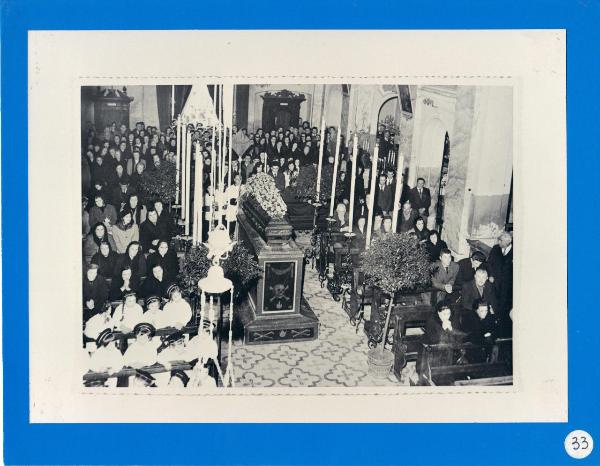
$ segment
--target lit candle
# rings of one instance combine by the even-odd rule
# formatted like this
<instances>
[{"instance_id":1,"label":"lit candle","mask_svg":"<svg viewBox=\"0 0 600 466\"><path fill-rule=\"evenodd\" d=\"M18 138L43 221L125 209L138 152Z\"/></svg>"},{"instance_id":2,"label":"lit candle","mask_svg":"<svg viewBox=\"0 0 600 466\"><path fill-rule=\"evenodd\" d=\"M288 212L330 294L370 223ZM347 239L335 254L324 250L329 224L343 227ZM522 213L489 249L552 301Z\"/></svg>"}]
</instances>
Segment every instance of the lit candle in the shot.
<instances>
[{"instance_id":1,"label":"lit candle","mask_svg":"<svg viewBox=\"0 0 600 466\"><path fill-rule=\"evenodd\" d=\"M209 314L209 316L212 311L214 314L213 307L213 297L214 296L210 295L209 300L209 311L208 309ZM213 329L209 329L209 333L211 330ZM204 328L203 326L202 328Z\"/></svg>"},{"instance_id":2,"label":"lit candle","mask_svg":"<svg viewBox=\"0 0 600 466\"><path fill-rule=\"evenodd\" d=\"M227 371L229 375L229 382L232 387L236 386L235 385L235 378L233 374L232 352L233 340L232 335L233 311L234 289L233 284L230 291L229 321L228 346L228 362Z\"/></svg>"},{"instance_id":3,"label":"lit candle","mask_svg":"<svg viewBox=\"0 0 600 466\"><path fill-rule=\"evenodd\" d=\"M368 215L369 215L367 227L366 241L365 245L366 249L369 249L372 232L373 215L376 184L378 171L377 170L379 147L377 144L375 148L371 172L371 180L369 194L370 200L369 198Z\"/></svg>"},{"instance_id":4,"label":"lit candle","mask_svg":"<svg viewBox=\"0 0 600 466\"><path fill-rule=\"evenodd\" d=\"M195 174L194 197L194 217L193 240L194 244L198 244L202 242L202 236L203 194L203 164L202 155L199 148L200 144L196 142L195 159Z\"/></svg>"},{"instance_id":5,"label":"lit candle","mask_svg":"<svg viewBox=\"0 0 600 466\"><path fill-rule=\"evenodd\" d=\"M216 176L216 158L217 156L215 148L211 152L211 168L212 166L211 175L211 185L212 195L209 195L210 203L210 212L209 216L210 218L209 227L209 231L212 231L213 226L214 214L214 207L216 188L215 190Z\"/></svg>"},{"instance_id":6,"label":"lit candle","mask_svg":"<svg viewBox=\"0 0 600 466\"><path fill-rule=\"evenodd\" d=\"M320 187L322 167L322 163L324 147L325 127L325 119L326 118L322 117L321 128L320 142L319 155L317 173L316 196L316 202L320 202Z\"/></svg>"},{"instance_id":7,"label":"lit candle","mask_svg":"<svg viewBox=\"0 0 600 466\"><path fill-rule=\"evenodd\" d=\"M401 153L397 158L396 183L395 195L393 207L392 224L392 231L395 233L397 229L398 214L400 209L400 204L401 196L403 185L403 170L404 158Z\"/></svg>"},{"instance_id":8,"label":"lit candle","mask_svg":"<svg viewBox=\"0 0 600 466\"><path fill-rule=\"evenodd\" d=\"M329 215L332 219L334 214L335 195L337 179L337 174L339 161L339 157L341 138L341 126L338 127L336 142L336 148L334 164L333 173L333 177L331 194L330 207L330 211Z\"/></svg>"},{"instance_id":9,"label":"lit candle","mask_svg":"<svg viewBox=\"0 0 600 466\"><path fill-rule=\"evenodd\" d=\"M350 206L349 221L350 232L352 232L354 215L354 199L356 179L356 169L358 162L358 138L359 137L355 136L353 146L352 158L351 177L351 187L349 203Z\"/></svg>"}]
</instances>

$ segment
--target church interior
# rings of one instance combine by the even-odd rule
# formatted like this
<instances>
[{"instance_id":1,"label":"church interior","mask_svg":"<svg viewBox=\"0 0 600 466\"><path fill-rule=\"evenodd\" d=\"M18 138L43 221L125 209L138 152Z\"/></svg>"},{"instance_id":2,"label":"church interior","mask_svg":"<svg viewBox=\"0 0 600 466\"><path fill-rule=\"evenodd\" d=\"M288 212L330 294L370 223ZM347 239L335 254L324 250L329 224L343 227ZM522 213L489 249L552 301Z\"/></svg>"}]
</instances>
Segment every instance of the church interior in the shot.
<instances>
[{"instance_id":1,"label":"church interior","mask_svg":"<svg viewBox=\"0 0 600 466\"><path fill-rule=\"evenodd\" d=\"M189 85L91 86L81 87L83 382L86 387L150 387L191 390L242 387L464 386L512 384L513 158L515 147L512 86L356 84L208 84Z\"/></svg>"}]
</instances>

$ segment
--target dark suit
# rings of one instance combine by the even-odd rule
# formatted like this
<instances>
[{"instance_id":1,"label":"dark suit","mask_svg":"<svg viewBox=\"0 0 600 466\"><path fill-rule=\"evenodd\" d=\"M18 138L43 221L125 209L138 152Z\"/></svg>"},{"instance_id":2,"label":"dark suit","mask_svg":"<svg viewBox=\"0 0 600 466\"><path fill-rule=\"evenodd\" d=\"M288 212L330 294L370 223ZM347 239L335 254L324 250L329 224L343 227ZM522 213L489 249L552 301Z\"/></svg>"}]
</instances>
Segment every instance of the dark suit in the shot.
<instances>
[{"instance_id":1,"label":"dark suit","mask_svg":"<svg viewBox=\"0 0 600 466\"><path fill-rule=\"evenodd\" d=\"M502 254L502 250L498 244L492 248L489 255L487 264L490 277L494 277L494 285L498 301L499 311L507 314L512 309L513 291L513 248L505 255Z\"/></svg>"},{"instance_id":2,"label":"dark suit","mask_svg":"<svg viewBox=\"0 0 600 466\"><path fill-rule=\"evenodd\" d=\"M418 188L416 187L411 190L411 196L410 198L413 209L419 211L419 209L425 209L424 213L419 215L429 216L429 209L431 205L431 197L430 190L424 187L421 193L419 193Z\"/></svg>"},{"instance_id":3,"label":"dark suit","mask_svg":"<svg viewBox=\"0 0 600 466\"><path fill-rule=\"evenodd\" d=\"M463 284L472 280L473 280L475 274L475 270L472 265L472 262L470 258L465 258L458 261L459 271L455 281L455 285L459 290Z\"/></svg>"},{"instance_id":4,"label":"dark suit","mask_svg":"<svg viewBox=\"0 0 600 466\"><path fill-rule=\"evenodd\" d=\"M394 198L394 192L390 186L386 185L382 188L378 183L376 190L375 199L375 203L384 213L392 210Z\"/></svg>"},{"instance_id":5,"label":"dark suit","mask_svg":"<svg viewBox=\"0 0 600 466\"><path fill-rule=\"evenodd\" d=\"M445 298L446 296L445 286L449 284L453 286L453 292L455 279L458 273L459 267L457 263L451 262L448 267L448 271L442 264L440 260L436 262L435 266L437 269L432 277L432 283L433 287L439 290L438 297L438 301Z\"/></svg>"},{"instance_id":6,"label":"dark suit","mask_svg":"<svg viewBox=\"0 0 600 466\"><path fill-rule=\"evenodd\" d=\"M483 288L483 292L481 295L475 283L475 279L463 284L461 292L461 296L462 306L464 310L469 311L473 310L473 307L476 300L483 298L487 303L491 305L494 310L497 310L497 301L493 286L489 281L486 281Z\"/></svg>"}]
</instances>

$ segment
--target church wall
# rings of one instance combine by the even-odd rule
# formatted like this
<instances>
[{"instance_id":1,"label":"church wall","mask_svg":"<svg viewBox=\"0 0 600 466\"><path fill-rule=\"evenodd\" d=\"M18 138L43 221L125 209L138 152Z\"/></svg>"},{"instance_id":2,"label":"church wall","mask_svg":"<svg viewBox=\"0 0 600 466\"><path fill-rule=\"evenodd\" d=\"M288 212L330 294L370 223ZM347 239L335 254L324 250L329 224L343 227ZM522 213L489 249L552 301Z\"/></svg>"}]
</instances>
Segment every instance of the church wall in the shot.
<instances>
[{"instance_id":1,"label":"church wall","mask_svg":"<svg viewBox=\"0 0 600 466\"><path fill-rule=\"evenodd\" d=\"M135 99L130 103L130 128L134 127L136 122L143 121L148 126L159 126L158 106L157 101L156 86L127 86L127 94Z\"/></svg>"},{"instance_id":2,"label":"church wall","mask_svg":"<svg viewBox=\"0 0 600 466\"><path fill-rule=\"evenodd\" d=\"M512 87L460 87L457 94L455 120L451 142L449 170L449 178L446 193L445 223L442 237L447 241L450 248L460 257L469 254L467 239L478 239L490 245L494 244L499 231L503 229L506 216L512 171L513 155L513 118Z\"/></svg>"}]
</instances>

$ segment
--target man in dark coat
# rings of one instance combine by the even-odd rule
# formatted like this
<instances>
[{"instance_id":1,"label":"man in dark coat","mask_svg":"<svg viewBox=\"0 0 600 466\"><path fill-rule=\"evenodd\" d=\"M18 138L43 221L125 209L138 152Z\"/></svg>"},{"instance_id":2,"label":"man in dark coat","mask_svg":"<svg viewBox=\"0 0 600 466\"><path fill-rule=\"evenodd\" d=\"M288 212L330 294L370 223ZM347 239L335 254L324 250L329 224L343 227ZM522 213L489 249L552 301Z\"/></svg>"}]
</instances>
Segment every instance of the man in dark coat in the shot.
<instances>
[{"instance_id":1,"label":"man in dark coat","mask_svg":"<svg viewBox=\"0 0 600 466\"><path fill-rule=\"evenodd\" d=\"M508 232L504 232L499 236L498 244L494 246L490 252L488 259L489 280L495 287L499 310L501 313L506 314L512 309L513 293L513 258L512 235Z\"/></svg>"},{"instance_id":2,"label":"man in dark coat","mask_svg":"<svg viewBox=\"0 0 600 466\"><path fill-rule=\"evenodd\" d=\"M379 182L376 188L375 197L375 205L380 208L384 215L389 215L392 210L394 199L394 193L391 186L386 184L387 178L386 174L380 174L378 180ZM376 169L374 166L372 169Z\"/></svg>"},{"instance_id":3,"label":"man in dark coat","mask_svg":"<svg viewBox=\"0 0 600 466\"><path fill-rule=\"evenodd\" d=\"M411 203L414 209L418 211L419 215L425 219L425 224L427 224L427 218L429 215L429 209L431 205L431 197L430 190L424 187L425 182L424 178L418 178L417 182L417 186L411 190Z\"/></svg>"},{"instance_id":4,"label":"man in dark coat","mask_svg":"<svg viewBox=\"0 0 600 466\"><path fill-rule=\"evenodd\" d=\"M465 312L472 311L476 302L481 299L485 300L490 306L490 311L496 313L498 309L498 306L496 296L493 285L488 280L488 274L487 270L483 268L480 268L475 272L474 279L463 284L461 294L462 307Z\"/></svg>"},{"instance_id":5,"label":"man in dark coat","mask_svg":"<svg viewBox=\"0 0 600 466\"><path fill-rule=\"evenodd\" d=\"M161 229L162 239L169 241L171 240L175 233L174 231L175 227L172 219L169 212L165 210L163 204L162 200L156 200L154 203L154 210L156 210L158 217L157 223Z\"/></svg>"},{"instance_id":6,"label":"man in dark coat","mask_svg":"<svg viewBox=\"0 0 600 466\"><path fill-rule=\"evenodd\" d=\"M470 258L465 258L458 261L459 270L455 281L455 285L456 289L460 290L463 284L470 281L474 279L475 272L485 261L485 256L482 252L478 251L474 251Z\"/></svg>"},{"instance_id":7,"label":"man in dark coat","mask_svg":"<svg viewBox=\"0 0 600 466\"><path fill-rule=\"evenodd\" d=\"M432 277L432 286L438 290L437 299L438 302L444 300L449 295L453 294L456 289L454 284L459 268L457 264L452 261L452 255L450 249L441 249L440 258L435 264L435 271Z\"/></svg>"},{"instance_id":8,"label":"man in dark coat","mask_svg":"<svg viewBox=\"0 0 600 466\"><path fill-rule=\"evenodd\" d=\"M98 264L90 264L87 269L86 276L83 281L83 293L84 315L84 321L86 321L92 316L99 312L101 312L104 304L108 299L109 293L109 288L107 282L102 276L98 275Z\"/></svg>"}]
</instances>

